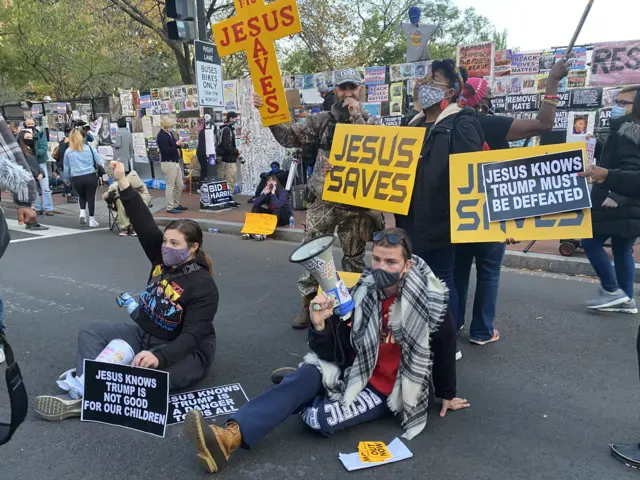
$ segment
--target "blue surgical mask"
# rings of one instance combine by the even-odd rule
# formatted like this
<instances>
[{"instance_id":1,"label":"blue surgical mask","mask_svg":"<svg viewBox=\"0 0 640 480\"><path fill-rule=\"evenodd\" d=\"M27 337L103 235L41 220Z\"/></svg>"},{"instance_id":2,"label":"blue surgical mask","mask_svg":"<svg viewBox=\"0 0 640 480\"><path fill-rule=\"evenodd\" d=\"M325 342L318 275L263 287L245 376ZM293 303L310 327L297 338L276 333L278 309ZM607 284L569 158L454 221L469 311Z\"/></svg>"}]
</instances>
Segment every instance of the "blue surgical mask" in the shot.
<instances>
[{"instance_id":1,"label":"blue surgical mask","mask_svg":"<svg viewBox=\"0 0 640 480\"><path fill-rule=\"evenodd\" d=\"M612 119L616 119L622 117L626 115L626 108L619 106L614 106L611 111L611 117Z\"/></svg>"}]
</instances>

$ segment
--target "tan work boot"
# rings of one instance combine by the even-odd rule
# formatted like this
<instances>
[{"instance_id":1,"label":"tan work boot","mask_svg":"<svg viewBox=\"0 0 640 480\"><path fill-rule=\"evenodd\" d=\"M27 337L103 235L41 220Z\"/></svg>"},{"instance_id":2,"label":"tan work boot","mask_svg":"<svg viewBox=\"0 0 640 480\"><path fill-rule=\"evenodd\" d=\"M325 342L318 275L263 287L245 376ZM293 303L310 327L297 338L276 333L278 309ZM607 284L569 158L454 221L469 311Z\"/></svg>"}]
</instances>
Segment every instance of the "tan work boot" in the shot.
<instances>
[{"instance_id":1,"label":"tan work boot","mask_svg":"<svg viewBox=\"0 0 640 480\"><path fill-rule=\"evenodd\" d=\"M242 438L238 424L234 422L230 422L223 428L213 425L205 425L203 419L202 413L198 410L190 410L186 416L185 427L187 435L189 439L198 451L197 455L203 462L208 472L213 473L219 472L227 463L229 457L232 452L241 446Z\"/></svg>"},{"instance_id":2,"label":"tan work boot","mask_svg":"<svg viewBox=\"0 0 640 480\"><path fill-rule=\"evenodd\" d=\"M297 316L293 321L292 327L295 329L304 329L308 327L311 323L310 313L309 308L311 300L315 299L315 294L310 294L302 298L302 308L300 312Z\"/></svg>"}]
</instances>

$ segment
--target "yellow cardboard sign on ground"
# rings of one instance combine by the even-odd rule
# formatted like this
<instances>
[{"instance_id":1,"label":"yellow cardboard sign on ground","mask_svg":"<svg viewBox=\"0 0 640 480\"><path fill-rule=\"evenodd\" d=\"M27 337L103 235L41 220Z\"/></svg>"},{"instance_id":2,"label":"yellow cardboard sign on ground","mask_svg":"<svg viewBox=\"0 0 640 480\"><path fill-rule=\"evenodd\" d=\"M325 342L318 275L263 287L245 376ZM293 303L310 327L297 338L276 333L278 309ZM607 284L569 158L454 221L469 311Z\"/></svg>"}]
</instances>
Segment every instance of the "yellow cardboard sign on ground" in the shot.
<instances>
[{"instance_id":1,"label":"yellow cardboard sign on ground","mask_svg":"<svg viewBox=\"0 0 640 480\"><path fill-rule=\"evenodd\" d=\"M502 242L509 237L518 240L552 240L592 238L591 210L587 209L573 212L490 223L487 215L481 164L492 163L576 150L586 148L583 143L565 144L461 154L450 156L450 194L451 238L453 243Z\"/></svg>"},{"instance_id":2,"label":"yellow cardboard sign on ground","mask_svg":"<svg viewBox=\"0 0 640 480\"><path fill-rule=\"evenodd\" d=\"M302 31L296 0L278 0L266 5L264 0L234 0L236 15L213 25L213 34L220 58L241 51L246 52L251 78L255 92L263 99L263 105L260 109L262 125L266 127L291 121L283 84L276 56L274 41Z\"/></svg>"},{"instance_id":3,"label":"yellow cardboard sign on ground","mask_svg":"<svg viewBox=\"0 0 640 480\"><path fill-rule=\"evenodd\" d=\"M406 215L408 213L414 186L417 166L425 133L423 128L340 124L336 125L329 161L334 167L325 178L322 200Z\"/></svg>"},{"instance_id":4,"label":"yellow cardboard sign on ground","mask_svg":"<svg viewBox=\"0 0 640 480\"><path fill-rule=\"evenodd\" d=\"M240 233L247 234L271 235L275 231L277 224L277 216L269 214L247 213L245 215L245 223Z\"/></svg>"},{"instance_id":5,"label":"yellow cardboard sign on ground","mask_svg":"<svg viewBox=\"0 0 640 480\"><path fill-rule=\"evenodd\" d=\"M367 442L359 442L358 449L359 457L362 462L368 463L383 462L392 458L391 454L383 442L365 441Z\"/></svg>"}]
</instances>

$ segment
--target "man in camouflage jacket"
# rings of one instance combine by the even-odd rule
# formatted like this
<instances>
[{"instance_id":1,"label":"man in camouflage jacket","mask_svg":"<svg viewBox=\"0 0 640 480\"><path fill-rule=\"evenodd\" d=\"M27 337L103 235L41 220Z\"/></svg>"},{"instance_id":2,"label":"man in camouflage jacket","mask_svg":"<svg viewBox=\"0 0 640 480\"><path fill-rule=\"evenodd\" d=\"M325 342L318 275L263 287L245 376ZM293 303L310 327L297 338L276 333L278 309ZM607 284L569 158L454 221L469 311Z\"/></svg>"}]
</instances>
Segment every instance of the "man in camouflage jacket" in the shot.
<instances>
[{"instance_id":1,"label":"man in camouflage jacket","mask_svg":"<svg viewBox=\"0 0 640 480\"><path fill-rule=\"evenodd\" d=\"M365 269L364 255L367 241L371 240L373 232L384 228L384 218L381 213L358 207L324 201L322 195L326 173L331 169L328 159L336 123L371 125L377 124L377 119L366 112L359 102L362 86L361 74L353 69L346 69L335 72L335 87L336 102L329 112L322 112L308 116L304 124L283 124L270 127L275 138L281 146L288 148L302 148L312 143L319 147L312 175L308 183L308 195L310 201L307 212L307 221L303 241L305 242L322 235L334 234L336 226L343 251L342 270L360 273ZM306 270L298 280L298 287L303 297L301 311L293 322L293 328L306 328L310 323L309 304L316 294L318 284ZM254 94L254 105L258 108L262 106L262 99Z\"/></svg>"}]
</instances>

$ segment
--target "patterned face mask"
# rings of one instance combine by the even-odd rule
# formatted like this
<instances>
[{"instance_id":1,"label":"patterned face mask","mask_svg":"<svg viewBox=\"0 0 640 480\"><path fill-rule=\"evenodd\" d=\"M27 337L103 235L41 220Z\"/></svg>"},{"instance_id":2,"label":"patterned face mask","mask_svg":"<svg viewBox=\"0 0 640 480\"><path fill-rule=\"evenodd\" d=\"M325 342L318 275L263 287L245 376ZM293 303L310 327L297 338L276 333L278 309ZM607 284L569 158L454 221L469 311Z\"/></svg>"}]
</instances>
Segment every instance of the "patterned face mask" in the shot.
<instances>
[{"instance_id":1,"label":"patterned face mask","mask_svg":"<svg viewBox=\"0 0 640 480\"><path fill-rule=\"evenodd\" d=\"M419 100L422 108L427 109L436 104L440 102L444 99L444 91L436 87L429 85L421 85L419 91Z\"/></svg>"}]
</instances>

